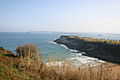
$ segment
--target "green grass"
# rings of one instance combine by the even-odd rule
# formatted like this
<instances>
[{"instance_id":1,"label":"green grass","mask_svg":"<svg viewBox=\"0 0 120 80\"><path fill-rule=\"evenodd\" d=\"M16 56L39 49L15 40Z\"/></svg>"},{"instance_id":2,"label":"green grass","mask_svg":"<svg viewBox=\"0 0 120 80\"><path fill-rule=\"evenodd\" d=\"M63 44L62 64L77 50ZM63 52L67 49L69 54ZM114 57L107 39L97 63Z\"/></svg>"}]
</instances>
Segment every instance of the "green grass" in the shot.
<instances>
[{"instance_id":1,"label":"green grass","mask_svg":"<svg viewBox=\"0 0 120 80\"><path fill-rule=\"evenodd\" d=\"M30 80L28 76L27 77L25 73L20 71L16 68L13 66L12 62L8 61L9 62L5 62L5 59L4 61L5 57L12 60L13 59L9 57L11 56L6 56L6 53L4 52L0 52L0 57L2 57L2 60L0 62L0 80L17 80L15 79L24 80Z\"/></svg>"},{"instance_id":2,"label":"green grass","mask_svg":"<svg viewBox=\"0 0 120 80\"><path fill-rule=\"evenodd\" d=\"M0 66L0 79L8 80L13 79L13 80L16 79L31 80L22 72L21 72L15 68L14 68L10 66L7 66L3 65L5 66Z\"/></svg>"},{"instance_id":3,"label":"green grass","mask_svg":"<svg viewBox=\"0 0 120 80\"><path fill-rule=\"evenodd\" d=\"M4 52L0 52L0 56L5 56L5 53Z\"/></svg>"},{"instance_id":4,"label":"green grass","mask_svg":"<svg viewBox=\"0 0 120 80\"><path fill-rule=\"evenodd\" d=\"M112 44L120 44L120 41L115 40L111 40L101 39L95 39L87 37L83 37L73 36L67 36L70 38L74 38L81 39L86 41L95 42L102 42Z\"/></svg>"}]
</instances>

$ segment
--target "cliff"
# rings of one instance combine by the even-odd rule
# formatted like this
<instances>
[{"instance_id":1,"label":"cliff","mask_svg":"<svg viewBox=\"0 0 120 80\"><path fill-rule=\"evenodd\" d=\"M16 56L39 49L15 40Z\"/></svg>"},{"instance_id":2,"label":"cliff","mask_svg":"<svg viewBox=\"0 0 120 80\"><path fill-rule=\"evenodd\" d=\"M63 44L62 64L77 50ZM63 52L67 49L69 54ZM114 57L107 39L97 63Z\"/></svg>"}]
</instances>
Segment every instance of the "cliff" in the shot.
<instances>
[{"instance_id":1,"label":"cliff","mask_svg":"<svg viewBox=\"0 0 120 80\"><path fill-rule=\"evenodd\" d=\"M85 54L83 54L83 55L97 58L103 60L116 63L120 63L120 41L105 40L101 39L95 39L83 37L71 36L62 36L58 39L57 39L53 41L59 44L63 44L67 46L67 47L71 49L75 49L81 52L85 52Z\"/></svg>"}]
</instances>

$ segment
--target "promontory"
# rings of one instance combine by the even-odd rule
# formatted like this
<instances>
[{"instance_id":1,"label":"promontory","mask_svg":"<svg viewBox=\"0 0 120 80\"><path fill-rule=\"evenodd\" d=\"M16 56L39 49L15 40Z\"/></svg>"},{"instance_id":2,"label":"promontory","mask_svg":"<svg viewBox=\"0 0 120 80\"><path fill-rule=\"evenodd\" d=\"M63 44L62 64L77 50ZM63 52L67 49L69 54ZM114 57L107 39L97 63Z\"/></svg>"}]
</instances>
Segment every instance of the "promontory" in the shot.
<instances>
[{"instance_id":1,"label":"promontory","mask_svg":"<svg viewBox=\"0 0 120 80\"><path fill-rule=\"evenodd\" d=\"M58 39L57 39L53 41L59 44L62 44L68 47L68 48L78 50L80 52L84 52L86 53L81 55L83 55L96 58L106 61L120 64L120 41L114 40L97 39L95 39L87 37L70 36L69 36L62 36Z\"/></svg>"}]
</instances>

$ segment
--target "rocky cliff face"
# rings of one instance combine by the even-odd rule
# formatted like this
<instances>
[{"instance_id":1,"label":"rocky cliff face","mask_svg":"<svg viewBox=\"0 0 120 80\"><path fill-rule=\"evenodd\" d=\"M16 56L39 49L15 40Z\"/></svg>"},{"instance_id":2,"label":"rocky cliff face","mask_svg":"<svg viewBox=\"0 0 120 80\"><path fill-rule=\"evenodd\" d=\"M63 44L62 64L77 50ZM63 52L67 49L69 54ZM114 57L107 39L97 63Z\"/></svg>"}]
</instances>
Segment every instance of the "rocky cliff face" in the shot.
<instances>
[{"instance_id":1,"label":"rocky cliff face","mask_svg":"<svg viewBox=\"0 0 120 80\"><path fill-rule=\"evenodd\" d=\"M76 38L74 37L75 38L68 36L62 36L58 39L57 39L53 41L59 44L63 44L67 46L68 48L73 49L79 50L80 52L84 52L86 53L82 55L84 55L97 58L103 60L116 63L120 63L120 44L112 44L104 42L97 42L84 40L77 37Z\"/></svg>"}]
</instances>

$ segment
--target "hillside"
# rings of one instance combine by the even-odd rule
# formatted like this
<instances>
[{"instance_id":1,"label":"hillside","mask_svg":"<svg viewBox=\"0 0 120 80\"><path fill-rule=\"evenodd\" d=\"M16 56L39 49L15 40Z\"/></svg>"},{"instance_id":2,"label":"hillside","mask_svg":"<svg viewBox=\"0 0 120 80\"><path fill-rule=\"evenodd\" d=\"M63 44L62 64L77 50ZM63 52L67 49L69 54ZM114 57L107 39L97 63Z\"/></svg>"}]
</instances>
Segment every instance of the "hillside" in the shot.
<instances>
[{"instance_id":1,"label":"hillside","mask_svg":"<svg viewBox=\"0 0 120 80\"><path fill-rule=\"evenodd\" d=\"M15 50L21 50L21 53L18 54L21 54L21 57L13 55L15 54L3 48L0 48L0 80L120 80L120 65L108 63L105 63L98 66L92 67L76 67L69 64L71 63L64 63L63 65L59 66L54 66L50 65L48 66L44 63L42 61L40 55L38 60L38 53L34 53L38 51L36 47L35 46L30 44L31 45L26 45L20 46ZM33 55L32 55L33 53L35 54ZM23 54L24 57L22 57ZM26 54L28 55L25 55Z\"/></svg>"},{"instance_id":2,"label":"hillside","mask_svg":"<svg viewBox=\"0 0 120 80\"><path fill-rule=\"evenodd\" d=\"M103 39L94 39L85 37L71 36L61 36L60 38L55 40L54 42L58 43L59 44L63 44L69 48L71 49L75 49L81 52L85 52L86 53L82 55L84 55L97 58L103 60L115 63L120 63L120 41L105 40Z\"/></svg>"}]
</instances>

